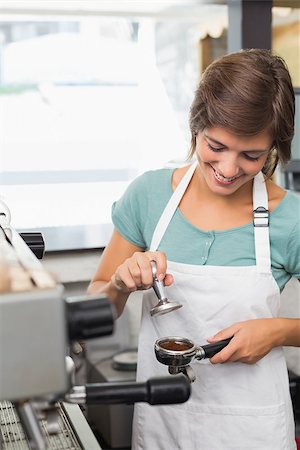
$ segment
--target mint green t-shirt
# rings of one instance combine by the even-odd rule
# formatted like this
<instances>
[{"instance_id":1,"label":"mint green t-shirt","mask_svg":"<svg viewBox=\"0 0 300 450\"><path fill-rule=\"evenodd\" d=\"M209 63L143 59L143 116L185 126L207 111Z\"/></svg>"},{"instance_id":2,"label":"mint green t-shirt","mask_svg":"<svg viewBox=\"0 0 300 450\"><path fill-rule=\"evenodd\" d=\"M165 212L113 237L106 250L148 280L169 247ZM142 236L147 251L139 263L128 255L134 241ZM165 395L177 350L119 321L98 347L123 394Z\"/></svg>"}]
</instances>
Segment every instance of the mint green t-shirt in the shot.
<instances>
[{"instance_id":1,"label":"mint green t-shirt","mask_svg":"<svg viewBox=\"0 0 300 450\"><path fill-rule=\"evenodd\" d=\"M222 231L204 231L189 223L178 207L160 243L158 250L163 251L169 260L186 264L226 266L249 266L256 265L254 239L254 232L252 223ZM172 179L173 169L161 169L147 172L135 179L129 186L121 199L114 203L112 209L112 218L114 226L126 240L146 250L150 247L152 236L159 219L167 204L172 194ZM300 277L300 196L287 190L286 195L277 207L270 213L270 240L272 273L281 291L291 277Z\"/></svg>"}]
</instances>

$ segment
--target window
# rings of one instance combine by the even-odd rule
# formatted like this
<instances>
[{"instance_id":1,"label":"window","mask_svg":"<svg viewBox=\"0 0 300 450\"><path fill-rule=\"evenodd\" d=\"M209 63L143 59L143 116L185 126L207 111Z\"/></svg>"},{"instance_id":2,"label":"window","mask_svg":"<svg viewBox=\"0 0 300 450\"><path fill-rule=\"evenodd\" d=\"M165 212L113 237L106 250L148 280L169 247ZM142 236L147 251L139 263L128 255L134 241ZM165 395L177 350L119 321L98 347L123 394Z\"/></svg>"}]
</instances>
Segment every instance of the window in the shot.
<instances>
[{"instance_id":1,"label":"window","mask_svg":"<svg viewBox=\"0 0 300 450\"><path fill-rule=\"evenodd\" d=\"M129 182L141 172L152 167L160 167L175 156L185 157L186 146L174 113L159 76L151 50L154 25L152 21L137 22L129 19L109 19L62 21L45 21L38 18L33 21L1 22L0 111L1 145L0 176L1 196L11 210L14 227L18 229L39 229L45 234L47 250L93 246L104 246L111 230L110 217L111 203L120 197Z\"/></svg>"},{"instance_id":2,"label":"window","mask_svg":"<svg viewBox=\"0 0 300 450\"><path fill-rule=\"evenodd\" d=\"M124 2L123 12L117 11L122 6L120 2L109 2L110 13L105 17L105 2L42 2L27 2L27 12L24 2L2 2L0 9L0 196L10 208L13 226L19 230L39 230L44 234L47 250L74 249L105 246L112 230L110 215L112 203L121 196L129 182L143 171L171 164L173 160L184 161L189 149L188 112L199 77L198 56L199 39L208 32L209 23L216 29L223 29L227 10L225 6L200 6L194 1L177 1L156 3ZM88 10L95 7L104 8L102 12ZM145 11L130 13L137 6ZM13 5L17 5L14 15L10 15ZM74 12L79 5L83 13ZM116 15L111 14L117 3Z\"/></svg>"}]
</instances>

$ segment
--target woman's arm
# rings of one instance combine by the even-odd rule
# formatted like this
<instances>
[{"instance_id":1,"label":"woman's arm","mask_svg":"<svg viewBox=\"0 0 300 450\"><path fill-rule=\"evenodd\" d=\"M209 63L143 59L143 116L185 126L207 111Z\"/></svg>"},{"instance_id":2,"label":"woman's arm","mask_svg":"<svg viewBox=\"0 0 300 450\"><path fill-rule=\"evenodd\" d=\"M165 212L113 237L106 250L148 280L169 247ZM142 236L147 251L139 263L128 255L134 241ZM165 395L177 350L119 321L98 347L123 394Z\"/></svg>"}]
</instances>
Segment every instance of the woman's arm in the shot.
<instances>
[{"instance_id":1,"label":"woman's arm","mask_svg":"<svg viewBox=\"0 0 300 450\"><path fill-rule=\"evenodd\" d=\"M118 230L114 230L112 237L109 243L102 254L98 268L88 287L87 294L94 294L103 293L107 295L115 306L119 317L123 310L130 293L139 290L149 289L152 285L152 279L151 260L156 261L157 269L157 275L166 285L170 285L173 281L172 275L166 275L166 257L164 253L160 252L146 252L141 248L129 242L119 234Z\"/></svg>"},{"instance_id":2,"label":"woman's arm","mask_svg":"<svg viewBox=\"0 0 300 450\"><path fill-rule=\"evenodd\" d=\"M97 270L89 285L87 290L88 294L95 294L102 293L106 294L115 305L117 310L118 316L122 313L130 292L123 291L117 288L115 284L111 280L118 266L120 266L126 259L130 257L136 252L144 250L134 245L127 241L115 230L114 230L113 234L101 257Z\"/></svg>"},{"instance_id":3,"label":"woman's arm","mask_svg":"<svg viewBox=\"0 0 300 450\"><path fill-rule=\"evenodd\" d=\"M300 319L283 318L273 319L278 321L278 328L282 331L279 333L280 337L278 344L280 346L289 346L300 347Z\"/></svg>"}]
</instances>

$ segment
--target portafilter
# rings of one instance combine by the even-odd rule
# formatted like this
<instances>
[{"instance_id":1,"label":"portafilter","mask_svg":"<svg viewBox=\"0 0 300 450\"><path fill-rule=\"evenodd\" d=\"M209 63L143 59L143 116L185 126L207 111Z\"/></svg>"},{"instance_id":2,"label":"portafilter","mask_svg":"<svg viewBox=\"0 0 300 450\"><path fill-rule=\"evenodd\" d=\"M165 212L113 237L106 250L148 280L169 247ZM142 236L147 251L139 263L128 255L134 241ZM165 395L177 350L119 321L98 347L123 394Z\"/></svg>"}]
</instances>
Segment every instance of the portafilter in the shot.
<instances>
[{"instance_id":1,"label":"portafilter","mask_svg":"<svg viewBox=\"0 0 300 450\"><path fill-rule=\"evenodd\" d=\"M168 370L170 374L184 373L189 378L192 383L195 380L195 376L193 370L189 365L193 359L199 360L212 357L226 346L227 346L231 339L222 340L215 343L199 346L195 345L193 341L183 337L173 336L167 336L169 337L164 337L157 340L154 347L157 360L161 363L168 366Z\"/></svg>"}]
</instances>

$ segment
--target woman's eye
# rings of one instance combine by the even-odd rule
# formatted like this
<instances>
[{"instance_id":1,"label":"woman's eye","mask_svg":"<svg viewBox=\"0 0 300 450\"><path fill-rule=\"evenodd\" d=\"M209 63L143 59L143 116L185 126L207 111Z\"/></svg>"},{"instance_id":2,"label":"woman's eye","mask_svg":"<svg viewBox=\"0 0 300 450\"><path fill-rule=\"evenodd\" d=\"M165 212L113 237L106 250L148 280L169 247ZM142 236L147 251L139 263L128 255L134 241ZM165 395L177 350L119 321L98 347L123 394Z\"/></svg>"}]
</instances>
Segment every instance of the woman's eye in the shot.
<instances>
[{"instance_id":1,"label":"woman's eye","mask_svg":"<svg viewBox=\"0 0 300 450\"><path fill-rule=\"evenodd\" d=\"M218 147L214 147L208 143L207 144L210 150L215 151L213 152L218 152L222 151L223 148L222 147L216 148Z\"/></svg>"},{"instance_id":2,"label":"woman's eye","mask_svg":"<svg viewBox=\"0 0 300 450\"><path fill-rule=\"evenodd\" d=\"M255 157L251 156L246 153L243 154L246 159L250 161L254 161L254 162L259 160L259 157Z\"/></svg>"}]
</instances>

